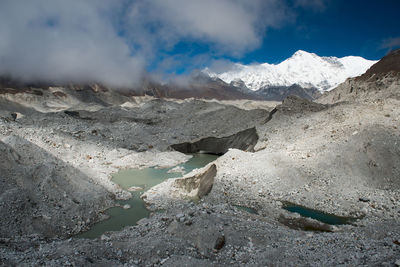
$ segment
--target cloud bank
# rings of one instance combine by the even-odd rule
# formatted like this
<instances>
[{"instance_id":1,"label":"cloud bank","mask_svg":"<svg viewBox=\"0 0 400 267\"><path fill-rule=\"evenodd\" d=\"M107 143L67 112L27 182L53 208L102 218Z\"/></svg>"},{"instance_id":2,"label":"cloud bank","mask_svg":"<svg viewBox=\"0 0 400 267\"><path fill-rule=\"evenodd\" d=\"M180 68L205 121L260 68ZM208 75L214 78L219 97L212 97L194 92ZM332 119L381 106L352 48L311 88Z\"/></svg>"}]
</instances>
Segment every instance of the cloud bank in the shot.
<instances>
[{"instance_id":1,"label":"cloud bank","mask_svg":"<svg viewBox=\"0 0 400 267\"><path fill-rule=\"evenodd\" d=\"M238 56L259 46L267 29L271 27L278 27L291 17L291 12L282 1L274 0L154 0L150 1L144 0L129 1L125 0L67 0L1 0L0 5L0 75L8 75L26 81L81 82L100 82L110 86L123 87L130 87L140 80L148 65L157 60L159 56L173 50L175 46L181 42L196 42L209 46L213 53Z\"/></svg>"},{"instance_id":2,"label":"cloud bank","mask_svg":"<svg viewBox=\"0 0 400 267\"><path fill-rule=\"evenodd\" d=\"M124 39L118 36L112 25L111 12L119 8L118 4L109 4L114 1L101 0L97 1L81 1L71 0L67 1L49 0L23 1L4 0L0 1L0 74L7 74L25 81L42 80L58 82L71 81L78 82L99 81L109 85L120 86L128 86L139 77L144 65L143 58L132 54Z\"/></svg>"},{"instance_id":3,"label":"cloud bank","mask_svg":"<svg viewBox=\"0 0 400 267\"><path fill-rule=\"evenodd\" d=\"M132 34L140 33L141 37L145 37L143 45L151 47L156 43L163 46L163 48L168 48L182 40L191 40L209 43L222 52L227 52L231 54L239 54L254 48L258 46L262 40L262 36L266 28L277 26L284 21L286 9L275 0L255 0L249 1L221 0L217 1L213 0L159 0L147 1L137 1L131 5L128 14L128 20L130 29Z\"/></svg>"}]
</instances>

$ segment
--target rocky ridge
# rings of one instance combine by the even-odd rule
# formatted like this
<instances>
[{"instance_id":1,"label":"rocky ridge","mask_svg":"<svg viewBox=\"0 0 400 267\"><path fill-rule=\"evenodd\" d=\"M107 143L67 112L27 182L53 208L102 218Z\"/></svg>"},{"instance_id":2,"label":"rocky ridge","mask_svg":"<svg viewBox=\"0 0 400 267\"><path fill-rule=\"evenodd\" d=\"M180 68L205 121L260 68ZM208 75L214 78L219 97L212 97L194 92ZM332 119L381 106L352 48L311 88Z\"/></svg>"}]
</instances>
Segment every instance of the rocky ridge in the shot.
<instances>
[{"instance_id":1,"label":"rocky ridge","mask_svg":"<svg viewBox=\"0 0 400 267\"><path fill-rule=\"evenodd\" d=\"M400 99L400 49L391 52L380 60L379 62L375 64L362 75L358 77L352 78L347 80L336 89L323 95L324 96L317 100L322 103L332 103L342 101L384 101L393 98Z\"/></svg>"}]
</instances>

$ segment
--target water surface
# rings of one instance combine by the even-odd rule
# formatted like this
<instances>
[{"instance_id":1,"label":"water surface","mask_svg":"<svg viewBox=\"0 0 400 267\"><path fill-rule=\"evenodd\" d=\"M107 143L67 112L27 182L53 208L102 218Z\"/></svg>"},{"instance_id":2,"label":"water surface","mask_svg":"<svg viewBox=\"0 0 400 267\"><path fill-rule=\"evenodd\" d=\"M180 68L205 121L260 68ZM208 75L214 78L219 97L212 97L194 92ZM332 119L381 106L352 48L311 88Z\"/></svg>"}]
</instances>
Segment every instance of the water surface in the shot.
<instances>
[{"instance_id":1,"label":"water surface","mask_svg":"<svg viewBox=\"0 0 400 267\"><path fill-rule=\"evenodd\" d=\"M349 217L339 216L332 214L324 212L298 205L294 204L295 203L286 202L283 206L284 209L293 212L300 214L301 216L311 218L327 224L334 225L350 224L354 222L360 218Z\"/></svg>"},{"instance_id":2,"label":"water surface","mask_svg":"<svg viewBox=\"0 0 400 267\"><path fill-rule=\"evenodd\" d=\"M112 181L116 183L126 190L134 186L142 188L138 191L132 192L132 198L124 201L117 201L122 207L114 207L109 209L105 212L110 218L95 224L86 232L78 234L77 237L84 238L94 238L99 237L104 233L110 231L121 231L124 227L134 225L141 219L149 216L150 211L146 209L143 201L140 197L145 191L169 178L180 177L184 175L181 173L167 173L176 166L169 168L159 168L131 169L121 170L113 176ZM208 154L192 154L193 157L186 162L177 166L182 167L185 173L187 173L197 168L200 168L217 159L219 156ZM127 209L123 209L123 205L130 205L131 208Z\"/></svg>"}]
</instances>

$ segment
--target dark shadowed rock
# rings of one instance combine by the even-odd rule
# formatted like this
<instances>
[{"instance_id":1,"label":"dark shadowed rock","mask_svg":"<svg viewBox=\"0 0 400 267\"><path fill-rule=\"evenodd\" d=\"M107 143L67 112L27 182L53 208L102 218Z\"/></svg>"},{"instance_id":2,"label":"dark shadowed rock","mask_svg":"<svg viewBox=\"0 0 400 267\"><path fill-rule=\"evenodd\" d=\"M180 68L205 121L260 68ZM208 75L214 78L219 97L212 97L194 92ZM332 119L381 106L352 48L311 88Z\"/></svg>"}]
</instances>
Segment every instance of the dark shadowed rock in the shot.
<instances>
[{"instance_id":1,"label":"dark shadowed rock","mask_svg":"<svg viewBox=\"0 0 400 267\"><path fill-rule=\"evenodd\" d=\"M232 135L224 137L209 137L193 142L188 142L176 144L170 146L175 150L184 153L196 153L202 151L208 153L220 155L226 153L229 148L234 148L243 150L248 151L253 151L254 147L258 140L258 136L257 132L255 128L250 128Z\"/></svg>"},{"instance_id":2,"label":"dark shadowed rock","mask_svg":"<svg viewBox=\"0 0 400 267\"><path fill-rule=\"evenodd\" d=\"M225 237L224 235L220 235L216 240L214 247L215 250L219 250L223 248L225 244Z\"/></svg>"}]
</instances>

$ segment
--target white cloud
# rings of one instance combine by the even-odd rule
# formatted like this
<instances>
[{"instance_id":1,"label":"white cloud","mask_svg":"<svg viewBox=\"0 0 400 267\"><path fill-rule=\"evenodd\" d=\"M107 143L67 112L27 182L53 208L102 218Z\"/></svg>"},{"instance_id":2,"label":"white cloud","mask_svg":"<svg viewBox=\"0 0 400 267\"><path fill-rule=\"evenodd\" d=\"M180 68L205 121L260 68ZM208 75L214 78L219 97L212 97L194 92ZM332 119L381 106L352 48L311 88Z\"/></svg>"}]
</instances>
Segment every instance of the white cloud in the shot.
<instances>
[{"instance_id":1,"label":"white cloud","mask_svg":"<svg viewBox=\"0 0 400 267\"><path fill-rule=\"evenodd\" d=\"M25 80L49 80L58 82L67 81L83 82L88 81L99 81L109 85L120 86L131 86L141 74L144 65L141 57L131 56L131 52L124 39L117 35L111 23L110 11L119 7L118 1L52 0L21 1L7 0L1 0L0 5L0 73L10 75Z\"/></svg>"},{"instance_id":2,"label":"white cloud","mask_svg":"<svg viewBox=\"0 0 400 267\"><path fill-rule=\"evenodd\" d=\"M130 7L129 20L132 34L136 34L144 29L146 37L143 45L149 47L148 41L151 40L151 44L161 44L168 49L182 39L199 41L213 45L217 50L235 55L237 55L254 48L258 46L262 40L263 34L267 27L273 27L277 26L285 20L289 16L285 7L281 5L279 1L273 0L255 0L249 1L227 0L204 0L200 1L196 0L155 0L151 1L137 1Z\"/></svg>"},{"instance_id":3,"label":"white cloud","mask_svg":"<svg viewBox=\"0 0 400 267\"><path fill-rule=\"evenodd\" d=\"M274 0L141 0L17 0L0 0L0 75L7 74L27 81L34 80L42 80L76 82L98 81L113 86L130 86L139 80L147 64L157 60L161 54L170 51L181 40L200 43L211 48L210 54L238 56L259 46L267 29L271 27L277 27L294 17L282 1ZM168 65L179 64L180 60L192 60L181 50L179 57L170 59L162 64ZM204 56L196 56L193 63L204 60Z\"/></svg>"}]
</instances>

